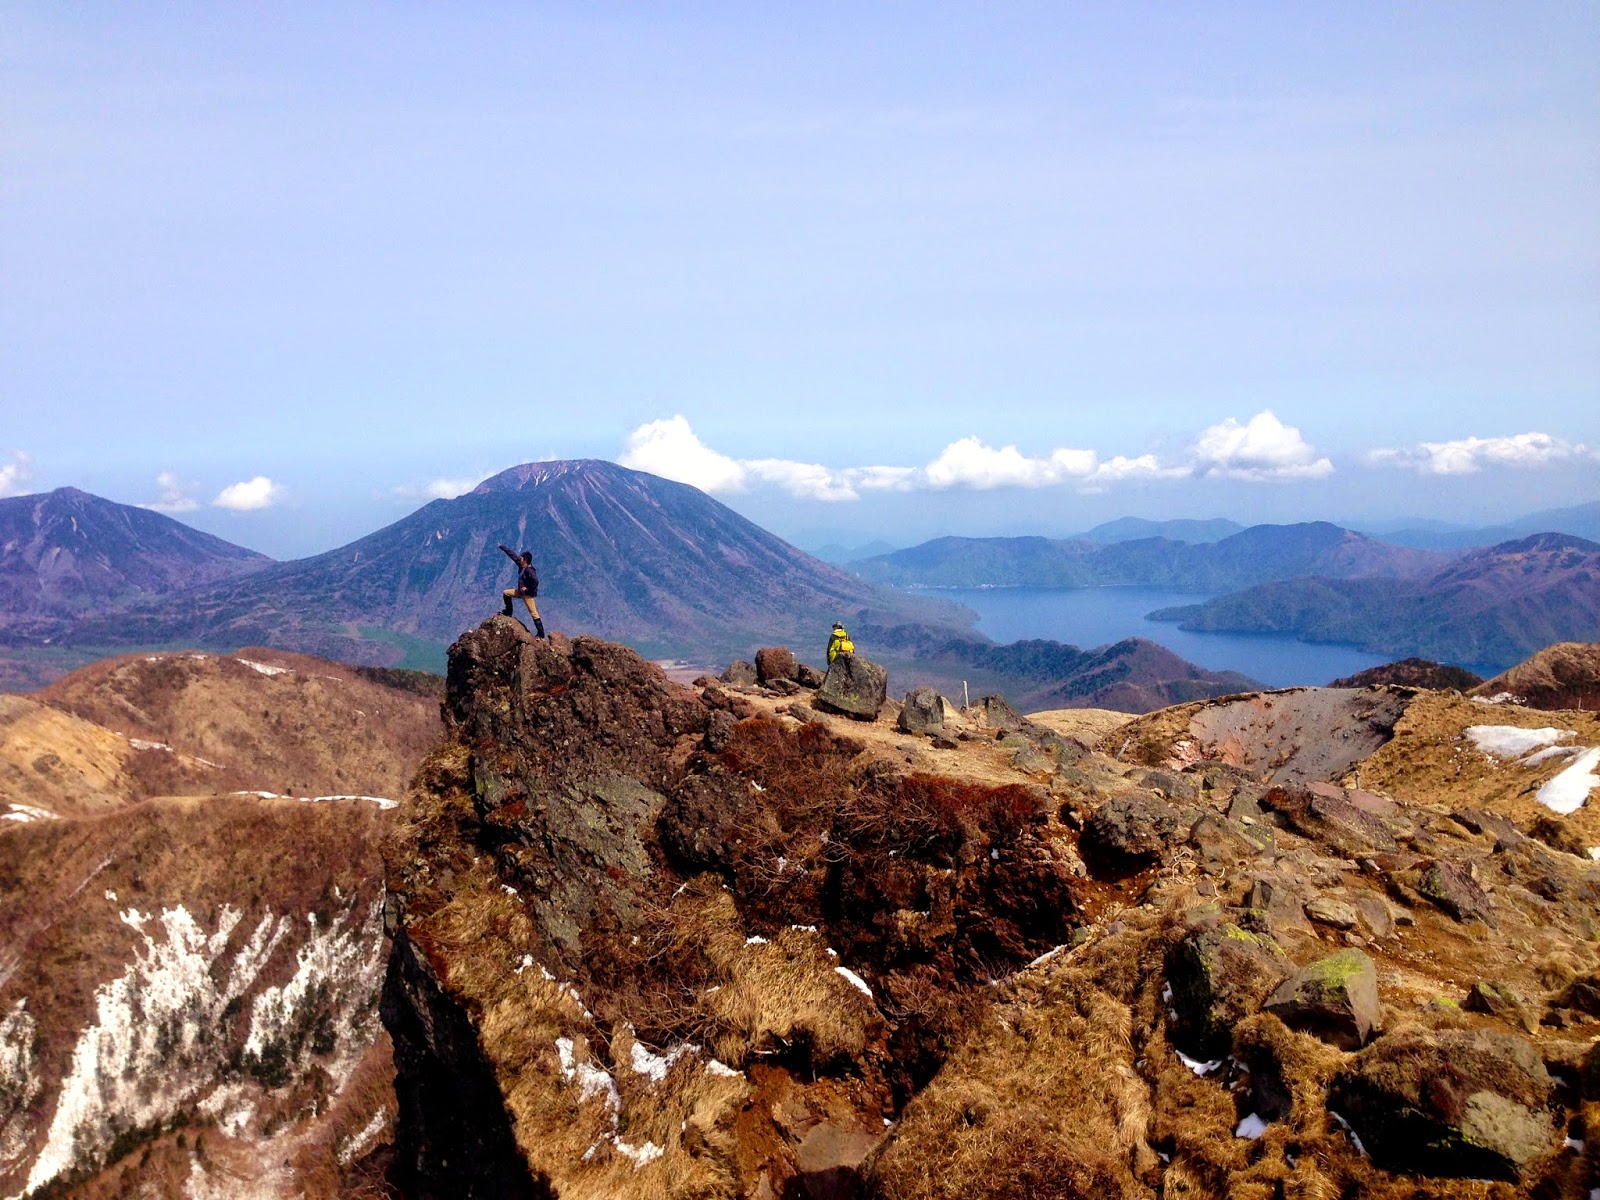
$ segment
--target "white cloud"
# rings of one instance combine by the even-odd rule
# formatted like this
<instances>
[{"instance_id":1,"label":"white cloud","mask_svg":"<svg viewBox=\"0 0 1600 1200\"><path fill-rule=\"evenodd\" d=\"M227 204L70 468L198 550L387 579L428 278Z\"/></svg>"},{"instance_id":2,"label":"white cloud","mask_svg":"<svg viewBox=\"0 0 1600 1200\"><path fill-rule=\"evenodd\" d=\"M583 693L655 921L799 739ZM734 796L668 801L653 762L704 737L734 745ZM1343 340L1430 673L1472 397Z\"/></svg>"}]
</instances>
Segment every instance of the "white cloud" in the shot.
<instances>
[{"instance_id":1,"label":"white cloud","mask_svg":"<svg viewBox=\"0 0 1600 1200\"><path fill-rule=\"evenodd\" d=\"M671 418L647 423L630 433L619 462L624 466L688 484L707 492L736 492L744 489L747 475L746 467L738 461L709 449L699 440L684 417L676 414Z\"/></svg>"},{"instance_id":2,"label":"white cloud","mask_svg":"<svg viewBox=\"0 0 1600 1200\"><path fill-rule=\"evenodd\" d=\"M1203 430L1190 449L1196 475L1259 482L1323 478L1333 472L1333 465L1328 458L1319 456L1297 428L1284 424L1269 410L1264 410L1242 425L1232 417Z\"/></svg>"},{"instance_id":3,"label":"white cloud","mask_svg":"<svg viewBox=\"0 0 1600 1200\"><path fill-rule=\"evenodd\" d=\"M212 506L238 511L260 510L273 506L282 496L283 488L267 477L257 476L249 480L233 484L223 489L212 501Z\"/></svg>"},{"instance_id":4,"label":"white cloud","mask_svg":"<svg viewBox=\"0 0 1600 1200\"><path fill-rule=\"evenodd\" d=\"M1586 446L1570 443L1542 432L1528 432L1510 436L1489 438L1471 437L1439 442L1421 442L1409 447L1377 449L1368 454L1368 462L1410 468L1422 474L1445 475L1461 475L1475 473L1487 466L1533 468L1588 454Z\"/></svg>"},{"instance_id":5,"label":"white cloud","mask_svg":"<svg viewBox=\"0 0 1600 1200\"><path fill-rule=\"evenodd\" d=\"M821 465L776 459L744 460L742 464L751 478L775 484L797 497L829 502L856 500L859 496L846 472L835 471Z\"/></svg>"},{"instance_id":6,"label":"white cloud","mask_svg":"<svg viewBox=\"0 0 1600 1200\"><path fill-rule=\"evenodd\" d=\"M156 478L157 498L142 506L155 511L170 514L190 512L200 507L193 493L197 485L184 483L174 471L161 471Z\"/></svg>"},{"instance_id":7,"label":"white cloud","mask_svg":"<svg viewBox=\"0 0 1600 1200\"><path fill-rule=\"evenodd\" d=\"M32 456L23 450L3 451L3 457L11 460L0 467L0 497L23 494L32 481Z\"/></svg>"},{"instance_id":8,"label":"white cloud","mask_svg":"<svg viewBox=\"0 0 1600 1200\"><path fill-rule=\"evenodd\" d=\"M422 493L427 499L453 499L473 490L481 480L470 478L451 479L447 478L437 478L424 485Z\"/></svg>"}]
</instances>

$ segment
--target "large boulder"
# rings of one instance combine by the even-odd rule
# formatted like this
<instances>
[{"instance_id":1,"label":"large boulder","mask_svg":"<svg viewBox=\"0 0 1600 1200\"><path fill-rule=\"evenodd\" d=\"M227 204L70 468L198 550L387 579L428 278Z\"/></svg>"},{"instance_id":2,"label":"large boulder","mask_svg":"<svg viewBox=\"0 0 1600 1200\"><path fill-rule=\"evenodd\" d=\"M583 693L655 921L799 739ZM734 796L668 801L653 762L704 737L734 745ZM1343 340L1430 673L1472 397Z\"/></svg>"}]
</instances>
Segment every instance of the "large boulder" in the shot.
<instances>
[{"instance_id":1,"label":"large boulder","mask_svg":"<svg viewBox=\"0 0 1600 1200\"><path fill-rule=\"evenodd\" d=\"M758 682L765 684L778 680L788 681L797 679L797 662L792 652L783 647L767 647L757 651L755 657L755 665Z\"/></svg>"},{"instance_id":2,"label":"large boulder","mask_svg":"<svg viewBox=\"0 0 1600 1200\"><path fill-rule=\"evenodd\" d=\"M1349 947L1301 968L1272 994L1264 1007L1291 1028L1301 1030L1348 1051L1360 1048L1381 1025L1382 1017L1374 962L1361 951Z\"/></svg>"},{"instance_id":3,"label":"large boulder","mask_svg":"<svg viewBox=\"0 0 1600 1200\"><path fill-rule=\"evenodd\" d=\"M1526 1166L1552 1148L1557 1132L1546 1110L1553 1084L1536 1049L1520 1036L1483 1030L1433 1031L1414 1030L1383 1037L1358 1055L1329 1091L1329 1108L1348 1122L1378 1165L1394 1172L1519 1181Z\"/></svg>"},{"instance_id":4,"label":"large boulder","mask_svg":"<svg viewBox=\"0 0 1600 1200\"><path fill-rule=\"evenodd\" d=\"M734 660L719 678L722 683L737 686L754 686L758 681L758 674L756 666L746 660Z\"/></svg>"},{"instance_id":5,"label":"large boulder","mask_svg":"<svg viewBox=\"0 0 1600 1200\"><path fill-rule=\"evenodd\" d=\"M904 732L921 735L937 735L943 732L944 724L944 699L936 689L929 687L917 687L907 693L897 721L898 728Z\"/></svg>"},{"instance_id":6,"label":"large boulder","mask_svg":"<svg viewBox=\"0 0 1600 1200\"><path fill-rule=\"evenodd\" d=\"M1173 1042L1185 1051L1206 1059L1223 1057L1229 1050L1234 1025L1256 1012L1293 967L1281 949L1269 936L1246 931L1230 923L1190 934L1173 949L1166 961L1171 1010L1174 1017Z\"/></svg>"},{"instance_id":7,"label":"large boulder","mask_svg":"<svg viewBox=\"0 0 1600 1200\"><path fill-rule=\"evenodd\" d=\"M1159 861L1163 855L1179 847L1193 821L1192 811L1186 812L1154 796L1136 793L1111 797L1088 819L1079 843L1085 859L1100 873L1113 875L1130 874Z\"/></svg>"},{"instance_id":8,"label":"large boulder","mask_svg":"<svg viewBox=\"0 0 1600 1200\"><path fill-rule=\"evenodd\" d=\"M865 720L875 720L887 699L887 669L858 654L840 653L831 663L824 681L815 698L818 707Z\"/></svg>"}]
</instances>

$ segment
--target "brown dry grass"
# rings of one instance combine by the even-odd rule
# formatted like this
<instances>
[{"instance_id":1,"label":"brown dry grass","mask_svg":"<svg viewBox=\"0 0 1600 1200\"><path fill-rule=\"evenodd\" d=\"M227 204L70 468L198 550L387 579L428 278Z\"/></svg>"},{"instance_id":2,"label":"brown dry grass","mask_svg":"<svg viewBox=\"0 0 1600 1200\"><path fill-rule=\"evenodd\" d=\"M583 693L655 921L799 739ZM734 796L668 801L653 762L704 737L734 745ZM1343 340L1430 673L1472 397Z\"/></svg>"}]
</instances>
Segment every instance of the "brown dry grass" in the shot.
<instances>
[{"instance_id":1,"label":"brown dry grass","mask_svg":"<svg viewBox=\"0 0 1600 1200\"><path fill-rule=\"evenodd\" d=\"M134 788L127 767L136 752L124 738L87 720L20 696L0 694L0 802L24 804L66 816L87 815L125 803Z\"/></svg>"},{"instance_id":2,"label":"brown dry grass","mask_svg":"<svg viewBox=\"0 0 1600 1200\"><path fill-rule=\"evenodd\" d=\"M360 794L398 797L441 732L436 700L373 682L344 666L313 657L268 650L246 650L233 657L187 653L123 656L84 667L39 692L35 699L126 736L170 745L174 752L146 751L129 757L130 798L243 789L302 795ZM280 674L263 674L246 662L284 669Z\"/></svg>"},{"instance_id":3,"label":"brown dry grass","mask_svg":"<svg viewBox=\"0 0 1600 1200\"><path fill-rule=\"evenodd\" d=\"M1056 709L1027 714L1029 719L1065 737L1073 738L1092 748L1098 747L1102 741L1107 739L1136 718L1137 714L1120 712L1108 709Z\"/></svg>"}]
</instances>

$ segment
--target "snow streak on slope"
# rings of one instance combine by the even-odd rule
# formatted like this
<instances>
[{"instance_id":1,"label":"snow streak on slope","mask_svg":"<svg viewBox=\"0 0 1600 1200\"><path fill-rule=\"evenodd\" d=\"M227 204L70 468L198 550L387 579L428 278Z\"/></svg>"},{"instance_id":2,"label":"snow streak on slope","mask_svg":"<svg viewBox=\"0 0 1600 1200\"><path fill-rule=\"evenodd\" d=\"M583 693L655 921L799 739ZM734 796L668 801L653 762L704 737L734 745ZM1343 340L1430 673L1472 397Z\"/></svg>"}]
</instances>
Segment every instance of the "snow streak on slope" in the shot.
<instances>
[{"instance_id":1,"label":"snow streak on slope","mask_svg":"<svg viewBox=\"0 0 1600 1200\"><path fill-rule=\"evenodd\" d=\"M266 913L232 953L227 949L243 913L224 904L209 934L181 904L153 915L130 908L119 916L143 938L120 977L96 989L94 1023L78 1037L43 1147L29 1172L24 1194L62 1176L98 1166L117 1137L158 1129L189 1108L216 1098L233 1110L223 1122L234 1134L246 1131L253 1107L242 1095L261 1085L280 1088L308 1070L328 1070L337 1088L376 1033L375 1007L382 942L377 903L344 912L323 930L313 917L294 918ZM241 1053L233 1019L301 921L310 924L310 934L298 948L293 974L286 983L261 990L254 996L248 1037ZM0 1026L0 1072L13 1075L11 1045L20 1039L21 1005ZM216 1084L238 1072L229 1068L230 1058L256 1080Z\"/></svg>"}]
</instances>

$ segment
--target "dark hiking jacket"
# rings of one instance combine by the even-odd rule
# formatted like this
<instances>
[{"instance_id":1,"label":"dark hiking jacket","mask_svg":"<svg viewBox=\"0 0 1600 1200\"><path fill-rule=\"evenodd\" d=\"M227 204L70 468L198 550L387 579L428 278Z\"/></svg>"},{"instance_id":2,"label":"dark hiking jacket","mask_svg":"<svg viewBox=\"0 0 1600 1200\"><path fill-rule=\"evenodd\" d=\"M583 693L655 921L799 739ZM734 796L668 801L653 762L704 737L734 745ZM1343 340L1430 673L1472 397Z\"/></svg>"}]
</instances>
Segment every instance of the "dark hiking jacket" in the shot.
<instances>
[{"instance_id":1,"label":"dark hiking jacket","mask_svg":"<svg viewBox=\"0 0 1600 1200\"><path fill-rule=\"evenodd\" d=\"M518 570L517 591L532 596L537 596L539 584L537 571L531 562L524 564L518 554L502 544L498 547L517 564Z\"/></svg>"}]
</instances>

